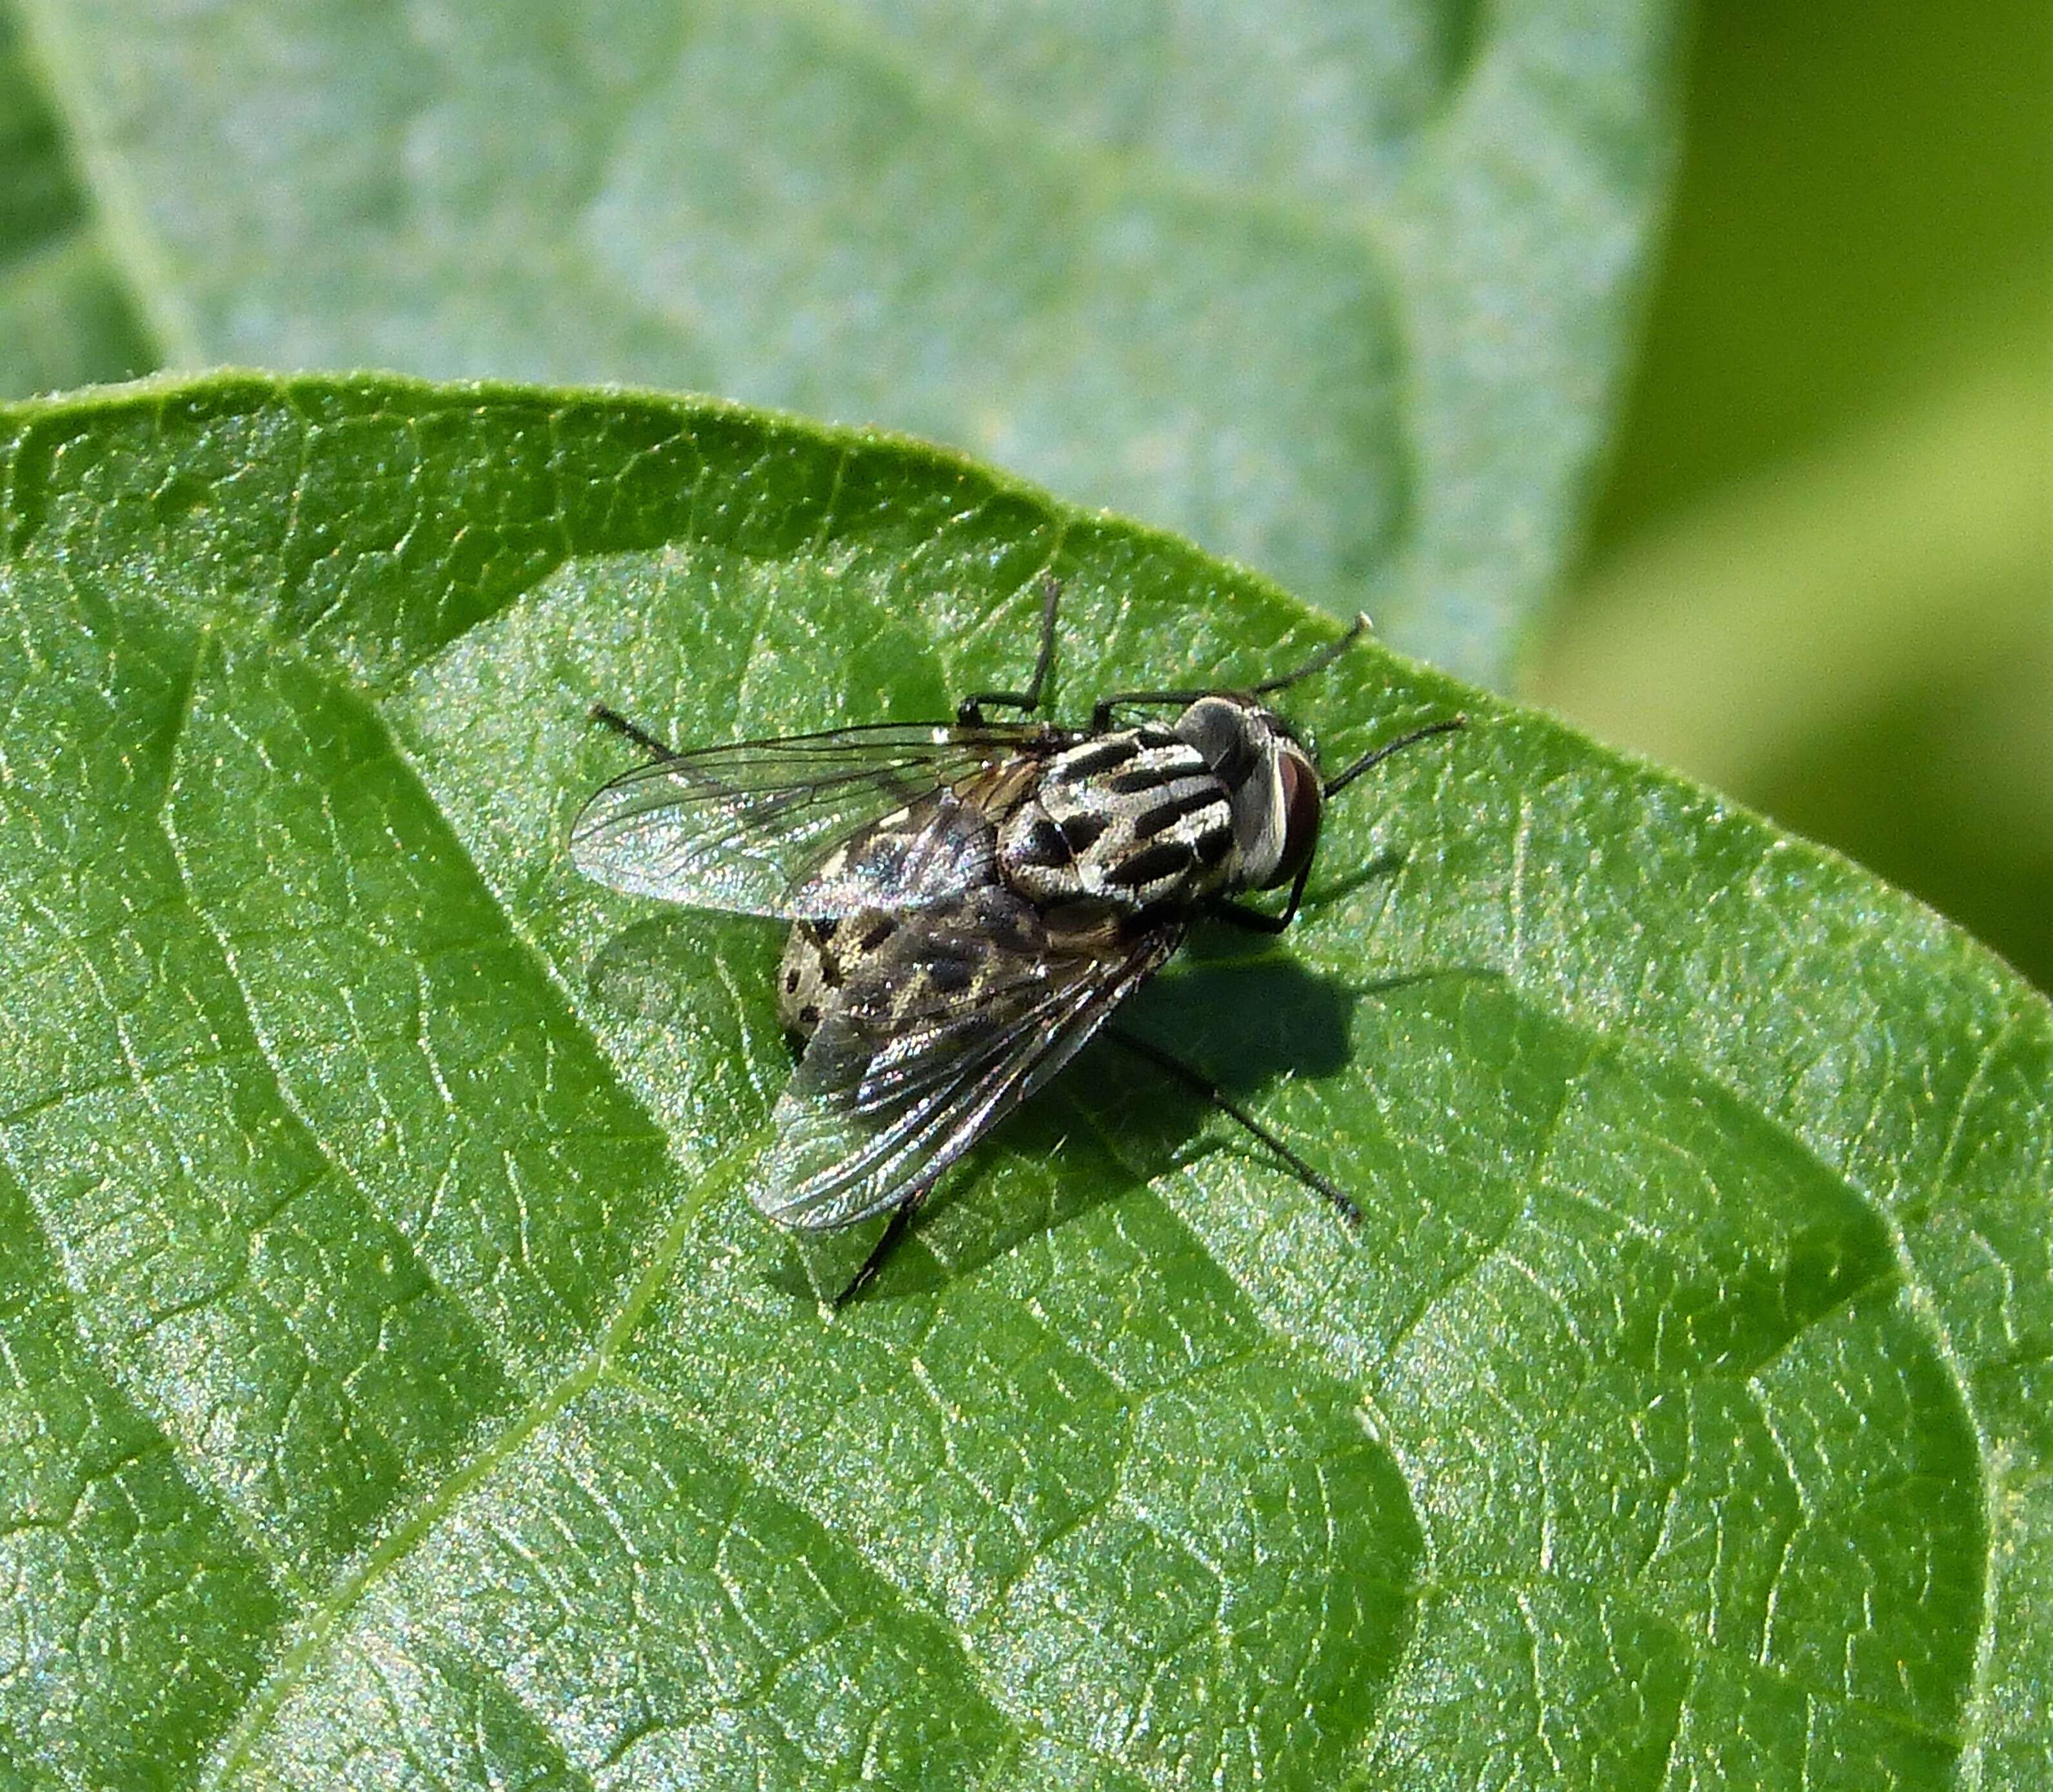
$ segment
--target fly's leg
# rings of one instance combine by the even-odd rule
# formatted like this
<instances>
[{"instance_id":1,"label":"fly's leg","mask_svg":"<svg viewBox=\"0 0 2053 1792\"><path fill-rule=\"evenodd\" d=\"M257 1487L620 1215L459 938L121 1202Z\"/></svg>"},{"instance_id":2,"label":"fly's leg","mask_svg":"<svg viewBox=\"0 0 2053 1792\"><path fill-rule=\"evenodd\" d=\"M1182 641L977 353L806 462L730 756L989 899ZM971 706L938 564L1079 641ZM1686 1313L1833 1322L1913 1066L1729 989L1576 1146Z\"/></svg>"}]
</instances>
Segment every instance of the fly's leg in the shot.
<instances>
[{"instance_id":1,"label":"fly's leg","mask_svg":"<svg viewBox=\"0 0 2053 1792\"><path fill-rule=\"evenodd\" d=\"M1205 912L1210 917L1247 930L1272 935L1285 932L1301 908L1311 868L1311 862L1309 859L1294 878L1285 910L1275 915L1248 904L1222 901L1215 902Z\"/></svg>"},{"instance_id":2,"label":"fly's leg","mask_svg":"<svg viewBox=\"0 0 2053 1792\"><path fill-rule=\"evenodd\" d=\"M851 1280L834 1298L831 1304L838 1311L846 1307L875 1280L889 1256L909 1233L928 1191L924 1189L905 1200L893 1212L887 1226Z\"/></svg>"},{"instance_id":3,"label":"fly's leg","mask_svg":"<svg viewBox=\"0 0 2053 1792\"><path fill-rule=\"evenodd\" d=\"M997 691L977 693L964 698L956 709L958 725L975 727L984 725L983 707L989 705L1015 707L1029 714L1040 706L1044 682L1052 662L1057 613L1062 587L1051 575L1043 580L1043 606L1039 645L1034 668L1026 691L1016 693Z\"/></svg>"},{"instance_id":4,"label":"fly's leg","mask_svg":"<svg viewBox=\"0 0 2053 1792\"><path fill-rule=\"evenodd\" d=\"M1107 1026L1104 1035L1186 1087L1229 1118L1271 1151L1303 1184L1328 1201L1348 1224L1360 1224L1360 1209L1351 1197L1224 1093L1209 1077L1153 1043L1117 1026ZM848 1284L834 1297L831 1305L838 1311L848 1306L875 1281L886 1260L909 1233L929 1190L922 1188L895 1208L883 1232Z\"/></svg>"},{"instance_id":5,"label":"fly's leg","mask_svg":"<svg viewBox=\"0 0 2053 1792\"><path fill-rule=\"evenodd\" d=\"M1353 1199L1225 1094L1216 1083L1191 1066L1137 1036L1113 1025L1105 1028L1105 1036L1187 1087L1234 1121L1273 1152L1302 1182L1330 1202L1348 1223L1358 1225L1362 1219L1360 1209Z\"/></svg>"},{"instance_id":6,"label":"fly's leg","mask_svg":"<svg viewBox=\"0 0 2053 1792\"><path fill-rule=\"evenodd\" d=\"M1272 914L1247 904L1223 901L1215 902L1206 912L1211 917L1250 931L1273 934L1283 932L1300 910L1313 863L1308 859L1293 882L1286 905L1280 914ZM1466 726L1466 716L1458 714L1427 724L1367 753L1340 773L1324 783L1322 795L1329 799L1383 760L1423 741L1462 729Z\"/></svg>"},{"instance_id":7,"label":"fly's leg","mask_svg":"<svg viewBox=\"0 0 2053 1792\"><path fill-rule=\"evenodd\" d=\"M1283 933L1294 917L1295 905L1281 914L1273 914L1250 905L1229 902L1217 902L1203 912L1209 918L1250 932L1270 935Z\"/></svg>"},{"instance_id":8,"label":"fly's leg","mask_svg":"<svg viewBox=\"0 0 2053 1792\"><path fill-rule=\"evenodd\" d=\"M658 760L669 760L683 756L673 748L605 705L598 705L590 711L590 719L611 729L651 754Z\"/></svg>"},{"instance_id":9,"label":"fly's leg","mask_svg":"<svg viewBox=\"0 0 2053 1792\"><path fill-rule=\"evenodd\" d=\"M1203 697L1219 694L1219 686L1172 690L1135 690L1115 693L1099 700L1093 709L1092 733L1105 733L1111 727L1115 709L1121 705L1135 705L1186 706ZM1371 627L1366 614L1360 614L1341 637L1316 652L1310 658L1291 671L1252 685L1242 695L1258 696L1284 690L1322 670L1346 650Z\"/></svg>"}]
</instances>

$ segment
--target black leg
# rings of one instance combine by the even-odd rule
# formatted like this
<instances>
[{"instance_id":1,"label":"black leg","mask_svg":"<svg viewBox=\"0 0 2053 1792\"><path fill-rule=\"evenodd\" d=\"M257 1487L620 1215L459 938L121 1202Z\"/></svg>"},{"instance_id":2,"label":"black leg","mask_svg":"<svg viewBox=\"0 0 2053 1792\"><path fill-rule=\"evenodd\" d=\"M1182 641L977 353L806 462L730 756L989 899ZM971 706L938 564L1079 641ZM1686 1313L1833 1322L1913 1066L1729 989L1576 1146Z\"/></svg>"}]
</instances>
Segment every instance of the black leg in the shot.
<instances>
[{"instance_id":1,"label":"black leg","mask_svg":"<svg viewBox=\"0 0 2053 1792\"><path fill-rule=\"evenodd\" d=\"M1371 626L1366 613L1358 612L1355 619L1341 637L1318 650L1297 669L1251 686L1249 694L1258 695L1283 690L1321 671L1349 648Z\"/></svg>"},{"instance_id":2,"label":"black leg","mask_svg":"<svg viewBox=\"0 0 2053 1792\"><path fill-rule=\"evenodd\" d=\"M1140 690L1117 692L1098 700L1093 706L1090 729L1093 734L1105 733L1113 725L1115 708L1123 705L1169 705L1184 707L1202 698L1219 694L1214 689L1192 689L1189 690L1150 691Z\"/></svg>"},{"instance_id":3,"label":"black leg","mask_svg":"<svg viewBox=\"0 0 2053 1792\"><path fill-rule=\"evenodd\" d=\"M1313 863L1309 858L1295 877L1285 910L1275 916L1246 904L1219 901L1205 911L1209 916L1250 931L1273 934L1282 933L1300 910ZM1321 796L1329 798L1376 764L1399 751L1425 740L1466 727L1466 716L1458 716L1427 725L1367 753L1324 785Z\"/></svg>"},{"instance_id":4,"label":"black leg","mask_svg":"<svg viewBox=\"0 0 2053 1792\"><path fill-rule=\"evenodd\" d=\"M1117 1026L1108 1026L1104 1031L1109 1038L1181 1083L1232 1119L1276 1154L1306 1185L1327 1199L1348 1222L1358 1224L1362 1218L1359 1208L1350 1197L1236 1104L1201 1072L1149 1042Z\"/></svg>"},{"instance_id":5,"label":"black leg","mask_svg":"<svg viewBox=\"0 0 2053 1792\"><path fill-rule=\"evenodd\" d=\"M1013 706L1029 713L1039 708L1046 677L1050 667L1054 644L1057 613L1062 587L1052 575L1043 580L1043 606L1039 646L1035 664L1027 689L1023 692L979 692L966 698L956 706L959 725L974 727L983 725L983 708L986 705Z\"/></svg>"},{"instance_id":6,"label":"black leg","mask_svg":"<svg viewBox=\"0 0 2053 1792\"><path fill-rule=\"evenodd\" d=\"M1249 931L1278 935L1286 929L1300 910L1313 863L1309 858L1293 880L1285 910L1275 915L1248 905L1221 901L1204 911L1207 915Z\"/></svg>"},{"instance_id":7,"label":"black leg","mask_svg":"<svg viewBox=\"0 0 2053 1792\"><path fill-rule=\"evenodd\" d=\"M854 1276L831 1303L835 1310L844 1308L875 1280L887 1259L909 1232L926 1195L924 1189L906 1199L893 1211L890 1220Z\"/></svg>"},{"instance_id":8,"label":"black leg","mask_svg":"<svg viewBox=\"0 0 2053 1792\"><path fill-rule=\"evenodd\" d=\"M643 749L658 760L670 760L682 756L675 749L605 705L595 705L590 713L590 720L606 726Z\"/></svg>"}]
</instances>

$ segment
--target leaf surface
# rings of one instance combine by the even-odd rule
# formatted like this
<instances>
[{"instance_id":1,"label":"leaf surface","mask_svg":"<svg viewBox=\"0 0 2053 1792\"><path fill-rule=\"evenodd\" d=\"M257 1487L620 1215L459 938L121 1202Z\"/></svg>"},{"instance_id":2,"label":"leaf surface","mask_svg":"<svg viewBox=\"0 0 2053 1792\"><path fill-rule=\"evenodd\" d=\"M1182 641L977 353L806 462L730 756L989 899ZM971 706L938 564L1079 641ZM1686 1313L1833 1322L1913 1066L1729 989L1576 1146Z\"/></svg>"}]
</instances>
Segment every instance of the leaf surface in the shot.
<instances>
[{"instance_id":1,"label":"leaf surface","mask_svg":"<svg viewBox=\"0 0 2053 1792\"><path fill-rule=\"evenodd\" d=\"M28 1786L2021 1786L2047 1761L2048 1192L2049 1009L1984 951L1859 870L1663 776L1366 646L1356 672L1292 694L1333 760L1459 705L1470 731L1395 760L1337 804L1304 919L1275 947L1207 941L1136 1004L1135 1024L1195 1056L1356 1196L1359 1234L1180 1092L1099 1049L975 1154L869 1300L835 1316L746 1199L789 1057L775 1024L775 929L622 899L577 879L563 849L568 817L624 754L584 713L603 698L680 742L946 713L950 695L1023 674L1044 572L1066 582L1054 701L1070 717L1116 686L1258 676L1305 653L1331 627L1253 577L915 445L638 396L219 376L0 414L0 1547L11 1621L0 1643L0 1762Z\"/></svg>"},{"instance_id":2,"label":"leaf surface","mask_svg":"<svg viewBox=\"0 0 2053 1792\"><path fill-rule=\"evenodd\" d=\"M148 0L21 0L105 202L132 226L128 257L174 364L391 368L431 376L631 381L912 430L1019 469L1078 501L1136 514L1262 568L1345 616L1366 606L1395 643L1476 677L1506 678L1521 629L1560 568L1626 352L1643 258L1670 161L1675 10L1670 1L1296 0L1236 10L1075 1L1007 12L940 0L677 6L666 0L402 8L253 1L170 9Z\"/></svg>"}]
</instances>

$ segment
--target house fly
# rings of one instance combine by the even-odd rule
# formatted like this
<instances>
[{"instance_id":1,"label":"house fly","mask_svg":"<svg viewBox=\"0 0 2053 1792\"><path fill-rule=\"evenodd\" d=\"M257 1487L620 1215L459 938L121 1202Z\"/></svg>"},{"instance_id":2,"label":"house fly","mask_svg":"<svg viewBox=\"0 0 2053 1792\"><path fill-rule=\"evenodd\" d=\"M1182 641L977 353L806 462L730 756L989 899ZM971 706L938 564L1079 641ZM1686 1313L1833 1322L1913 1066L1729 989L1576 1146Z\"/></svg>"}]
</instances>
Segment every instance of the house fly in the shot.
<instances>
[{"instance_id":1,"label":"house fly","mask_svg":"<svg viewBox=\"0 0 2053 1792\"><path fill-rule=\"evenodd\" d=\"M1392 753L1465 725L1458 715L1413 729L1325 778L1310 744L1262 699L1321 670L1364 631L1366 617L1296 670L1244 688L1121 691L1098 700L1086 728L987 717L992 709L1036 713L1054 653L1059 587L1046 584L1038 660L1024 690L979 692L961 701L952 725L873 725L678 752L603 705L592 714L652 756L598 791L573 823L571 855L583 874L614 890L705 909L775 918L791 924L777 983L780 1016L802 1055L773 1114L774 1136L753 1200L774 1223L806 1232L844 1228L889 1212L893 1218L838 1303L867 1285L944 1173L992 1126L1047 1082L1168 958L1201 918L1279 933L1300 910L1327 800ZM1352 1200L1196 1071L1147 1042L1115 1028L1112 1036L1191 1087L1247 1130L1351 1221L1360 1217ZM1236 898L1288 886L1281 910L1264 910ZM1120 725L1121 712L1149 709L1172 717Z\"/></svg>"}]
</instances>

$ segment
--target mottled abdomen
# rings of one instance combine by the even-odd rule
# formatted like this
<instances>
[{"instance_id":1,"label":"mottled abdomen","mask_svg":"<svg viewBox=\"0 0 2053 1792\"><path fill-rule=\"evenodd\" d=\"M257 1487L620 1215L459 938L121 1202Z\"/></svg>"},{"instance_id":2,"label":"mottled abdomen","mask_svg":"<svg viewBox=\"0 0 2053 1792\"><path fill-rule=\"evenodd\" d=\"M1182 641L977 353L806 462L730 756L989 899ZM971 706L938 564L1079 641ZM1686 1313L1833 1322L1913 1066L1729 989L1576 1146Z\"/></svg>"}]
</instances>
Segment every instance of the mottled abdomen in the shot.
<instances>
[{"instance_id":1,"label":"mottled abdomen","mask_svg":"<svg viewBox=\"0 0 2053 1792\"><path fill-rule=\"evenodd\" d=\"M1227 882L1235 843L1227 788L1194 747L1168 729L1148 726L1108 734L1067 749L1049 761L1031 797L1007 818L999 831L999 863L1006 881L1030 901L1046 906L1089 899L1126 912L1195 903Z\"/></svg>"},{"instance_id":2,"label":"mottled abdomen","mask_svg":"<svg viewBox=\"0 0 2053 1792\"><path fill-rule=\"evenodd\" d=\"M861 959L875 952L897 930L898 922L882 911L866 910L844 918L801 919L792 925L779 969L778 984L779 1020L801 1043L810 1039L822 1015Z\"/></svg>"}]
</instances>

